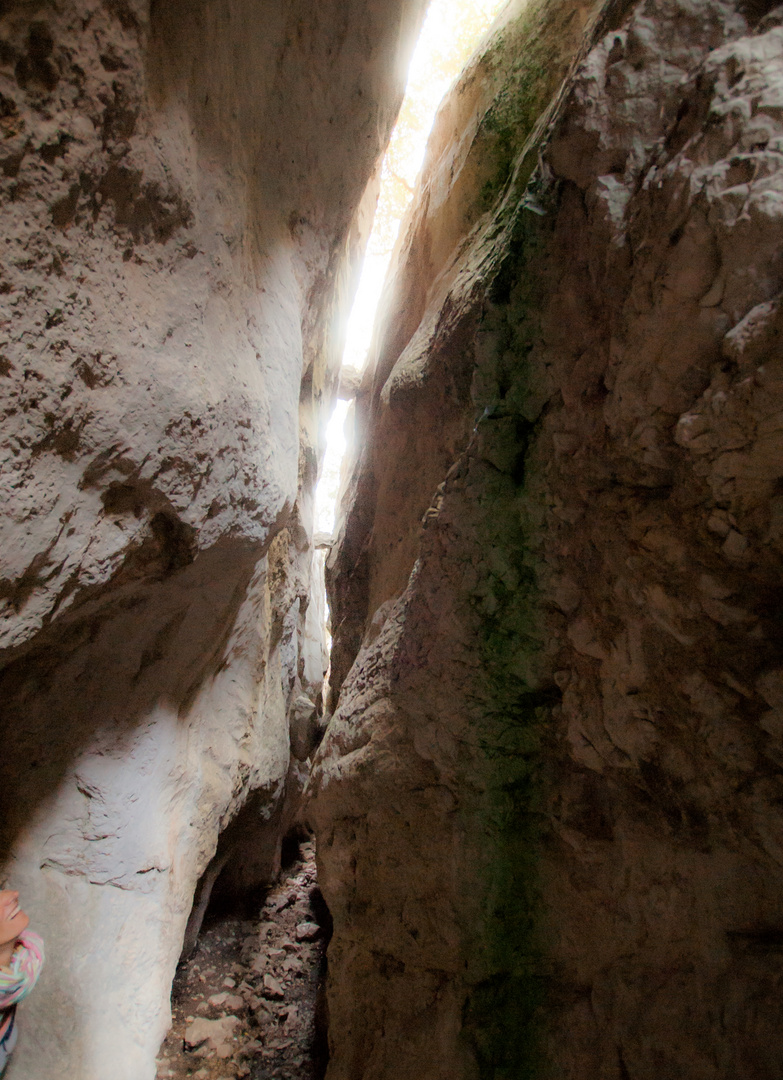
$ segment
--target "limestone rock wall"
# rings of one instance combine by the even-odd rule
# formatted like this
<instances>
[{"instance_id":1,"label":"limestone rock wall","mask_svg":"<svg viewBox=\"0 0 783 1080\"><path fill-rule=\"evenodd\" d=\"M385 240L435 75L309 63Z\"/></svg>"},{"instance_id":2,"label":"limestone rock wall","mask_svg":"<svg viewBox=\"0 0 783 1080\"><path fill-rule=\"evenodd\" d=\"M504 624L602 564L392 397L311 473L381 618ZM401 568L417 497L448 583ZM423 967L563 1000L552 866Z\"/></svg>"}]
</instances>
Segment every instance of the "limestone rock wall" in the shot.
<instances>
[{"instance_id":1,"label":"limestone rock wall","mask_svg":"<svg viewBox=\"0 0 783 1080\"><path fill-rule=\"evenodd\" d=\"M327 564L334 639L331 660L331 686L338 692L373 612L404 589L417 551L419 523L436 487L468 438L474 420L468 403L473 366L470 328L462 329L474 292L481 291L486 262L495 260L493 238L459 258L475 230L486 230L488 217L514 166L515 149L523 141L563 80L595 4L594 0L572 0L552 5L519 0L506 7L488 49L478 51L454 91L441 106L428 145L418 195L402 228L392 262L394 282L381 300L371 354L356 401L354 442L358 460L341 495L342 510L337 523L338 541ZM462 353L439 356L437 344L445 322L452 322L450 337L464 336Z\"/></svg>"},{"instance_id":2,"label":"limestone rock wall","mask_svg":"<svg viewBox=\"0 0 783 1080\"><path fill-rule=\"evenodd\" d=\"M2 866L50 946L46 974L25 1010L21 1041L8 1074L15 1080L143 1080L154 1075L154 1055L168 1023L168 994L197 880L214 861L219 832L243 809L235 843L254 852L256 881L274 867L291 776L287 709L299 695L316 697L323 668L311 597L312 494L327 408L335 396L341 326L368 215L360 205L399 106L406 62L422 11L422 2L284 4L237 0L80 0L69 4L12 1L0 7L0 194L4 224L0 260L0 392L3 410L0 629Z\"/></svg>"},{"instance_id":3,"label":"limestone rock wall","mask_svg":"<svg viewBox=\"0 0 783 1080\"><path fill-rule=\"evenodd\" d=\"M480 136L472 199L461 193L432 217L441 146L433 147L386 300L392 316L380 331L375 370L357 411L361 431L374 424L346 491L341 549L332 557L332 601L339 662L347 675L310 784L321 883L336 923L330 954L331 1080L524 1076L612 1080L777 1078L783 1070L780 985L781 797L780 472L783 251L783 7L730 0L631 0L590 10L575 69L538 129L512 132L510 161L495 190L485 187ZM569 12L567 2L529 5L533 40L504 54L505 30L464 77L436 130L443 131L479 74L497 94L493 57L511 66L547 39L540 20ZM532 79L522 79L516 113L524 114ZM451 160L470 160L471 151L451 142ZM405 300L415 280L420 303L413 312Z\"/></svg>"}]
</instances>

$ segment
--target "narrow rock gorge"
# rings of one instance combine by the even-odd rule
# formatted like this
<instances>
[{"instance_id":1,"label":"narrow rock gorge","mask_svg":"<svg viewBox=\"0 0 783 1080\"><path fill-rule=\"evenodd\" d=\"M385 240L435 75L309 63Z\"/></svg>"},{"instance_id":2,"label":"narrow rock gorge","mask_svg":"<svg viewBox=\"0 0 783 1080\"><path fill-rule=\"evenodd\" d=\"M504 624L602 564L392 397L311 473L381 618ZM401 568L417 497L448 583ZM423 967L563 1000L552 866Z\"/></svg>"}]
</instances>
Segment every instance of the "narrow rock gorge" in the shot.
<instances>
[{"instance_id":1,"label":"narrow rock gorge","mask_svg":"<svg viewBox=\"0 0 783 1080\"><path fill-rule=\"evenodd\" d=\"M337 531L325 565L333 641L327 683L322 568L313 541L313 498L326 421L338 391L340 346L374 205L378 172L427 0L70 0L0 2L2 525L0 589L1 876L21 894L49 954L43 978L24 1006L7 1080L151 1080L168 1023L176 962L192 954L212 893L250 904L278 875L282 841L292 826L314 830L320 889L329 911L327 1080L781 1080L783 1050L783 6L769 0L511 0L441 107L384 293L369 362L355 396Z\"/></svg>"}]
</instances>

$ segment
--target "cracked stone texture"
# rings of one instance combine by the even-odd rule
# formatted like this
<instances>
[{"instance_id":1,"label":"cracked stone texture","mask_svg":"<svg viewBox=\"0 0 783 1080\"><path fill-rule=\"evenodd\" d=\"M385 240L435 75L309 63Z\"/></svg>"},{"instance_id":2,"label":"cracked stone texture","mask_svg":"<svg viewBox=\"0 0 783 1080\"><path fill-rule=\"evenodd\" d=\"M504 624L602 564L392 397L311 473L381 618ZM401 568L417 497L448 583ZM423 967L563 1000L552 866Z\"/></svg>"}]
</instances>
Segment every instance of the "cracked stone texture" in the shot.
<instances>
[{"instance_id":1,"label":"cracked stone texture","mask_svg":"<svg viewBox=\"0 0 783 1080\"><path fill-rule=\"evenodd\" d=\"M318 832L319 881L336 923L329 953L330 1080L528 1076L605 1080L777 1078L783 1073L780 898L783 881L783 666L781 625L783 360L783 5L722 0L627 0L604 4L587 30L577 67L536 132L515 131L510 164L488 207L482 161L475 163L477 214L439 214L431 247L448 254L429 268L426 257L438 160L464 151L434 142L385 303L393 314L418 281L421 302L404 327L393 317L379 327L375 366L357 406L357 429L379 432L358 456L344 496L341 549L330 561L333 618L344 685L312 775L310 812ZM515 62L507 31L455 89L446 117L478 76L497 83L493 61ZM567 4L532 5L554 18Z\"/></svg>"},{"instance_id":2,"label":"cracked stone texture","mask_svg":"<svg viewBox=\"0 0 783 1080\"><path fill-rule=\"evenodd\" d=\"M290 817L289 762L288 705L302 693L317 701L324 668L318 602L311 600L312 495L327 408L335 397L342 324L372 206L372 177L400 103L405 64L422 12L422 1L261 5L247 0L12 2L0 10L0 191L4 223L0 270L0 391L3 414L0 599L2 864L48 944L47 973L21 1013L21 1040L8 1073L15 1080L148 1080L169 1019L169 991L197 881L215 858L247 878L250 851L256 883L275 870L282 824ZM218 835L242 809L242 823L217 853Z\"/></svg>"}]
</instances>

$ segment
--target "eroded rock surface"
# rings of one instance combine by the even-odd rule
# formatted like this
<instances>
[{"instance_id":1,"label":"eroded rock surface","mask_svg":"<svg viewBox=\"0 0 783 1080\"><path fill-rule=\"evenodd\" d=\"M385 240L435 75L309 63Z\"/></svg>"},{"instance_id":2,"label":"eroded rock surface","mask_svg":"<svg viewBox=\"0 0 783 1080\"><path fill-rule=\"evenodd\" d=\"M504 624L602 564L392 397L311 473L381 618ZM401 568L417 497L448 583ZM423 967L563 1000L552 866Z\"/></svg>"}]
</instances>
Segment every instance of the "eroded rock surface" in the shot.
<instances>
[{"instance_id":1,"label":"eroded rock surface","mask_svg":"<svg viewBox=\"0 0 783 1080\"><path fill-rule=\"evenodd\" d=\"M527 1076L611 1080L778 1078L783 1070L779 897L783 883L780 498L783 247L783 9L774 4L705 0L642 0L602 5L548 129L517 129L499 190L472 187L453 204L474 211L430 219L441 145L433 147L386 302L411 314L383 325L358 422L383 434L359 458L347 493L341 550L332 560L333 613L344 682L338 708L317 758L310 811L318 829L319 878L336 923L330 954L331 1080ZM442 125L482 71L494 100L493 56L508 59L502 34L456 89ZM569 6L551 2L528 10L554 19ZM423 284L415 312L405 305L414 281Z\"/></svg>"},{"instance_id":2,"label":"eroded rock surface","mask_svg":"<svg viewBox=\"0 0 783 1080\"><path fill-rule=\"evenodd\" d=\"M404 589L417 552L419 523L439 482L468 438L474 420L468 403L473 366L471 328L465 318L490 266L496 263L499 231L487 226L492 210L515 165L515 153L565 77L595 0L543 3L520 0L507 8L490 47L473 58L457 87L441 106L429 141L419 193L401 230L394 256L394 287L384 291L373 343L373 361L366 368L355 406L355 445L359 460L341 497L343 509L337 528L339 542L326 565L334 636L330 683L337 693L374 613ZM445 323L451 340L463 334L462 356L437 357ZM475 231L484 238L482 244L468 244ZM342 518L349 511L350 526Z\"/></svg>"},{"instance_id":3,"label":"eroded rock surface","mask_svg":"<svg viewBox=\"0 0 783 1080\"><path fill-rule=\"evenodd\" d=\"M0 599L2 864L49 945L46 975L24 1011L20 1044L9 1071L14 1080L146 1080L168 1023L170 987L197 881L232 872L240 883L256 885L274 872L292 792L287 708L302 693L317 702L324 669L318 603L311 603L312 498L326 409L336 392L341 321L368 221L361 201L399 106L406 60L423 6L418 0L369 5L190 1L80 0L73 3L4 3L0 15L0 190L4 223L0 273L0 385L3 419ZM216 852L218 836L242 810L245 816Z\"/></svg>"}]
</instances>

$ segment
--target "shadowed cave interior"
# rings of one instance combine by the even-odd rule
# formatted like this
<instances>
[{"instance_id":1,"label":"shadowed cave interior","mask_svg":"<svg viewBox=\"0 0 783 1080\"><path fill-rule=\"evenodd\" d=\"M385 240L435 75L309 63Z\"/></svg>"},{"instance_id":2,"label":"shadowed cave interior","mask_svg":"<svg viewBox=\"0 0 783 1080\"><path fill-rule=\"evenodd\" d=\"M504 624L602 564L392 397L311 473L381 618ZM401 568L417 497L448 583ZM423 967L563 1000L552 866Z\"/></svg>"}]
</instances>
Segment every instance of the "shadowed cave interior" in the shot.
<instances>
[{"instance_id":1,"label":"shadowed cave interior","mask_svg":"<svg viewBox=\"0 0 783 1080\"><path fill-rule=\"evenodd\" d=\"M18 1039L3 1080L272 1080L781 1080L783 1056L783 6L771 0L508 0L481 37L437 110L418 178L409 184L393 134L427 0L72 0L0 2L0 402L3 410L0 602L0 872L47 943L43 975L18 1010ZM353 299L375 251L371 231L382 179L413 190L391 256L363 369L340 367ZM334 530L322 533L314 500L336 401L349 402Z\"/></svg>"}]
</instances>

